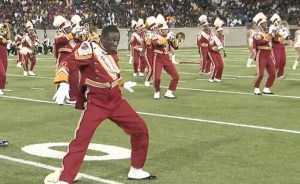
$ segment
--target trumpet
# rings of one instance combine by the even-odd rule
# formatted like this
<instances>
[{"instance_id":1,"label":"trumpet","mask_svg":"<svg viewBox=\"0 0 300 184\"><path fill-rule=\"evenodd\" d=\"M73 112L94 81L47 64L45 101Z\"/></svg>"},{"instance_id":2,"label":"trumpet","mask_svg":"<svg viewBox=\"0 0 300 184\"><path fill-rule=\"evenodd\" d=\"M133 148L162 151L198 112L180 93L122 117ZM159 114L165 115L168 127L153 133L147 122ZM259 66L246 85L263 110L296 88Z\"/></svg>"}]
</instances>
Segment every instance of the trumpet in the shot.
<instances>
[{"instance_id":1,"label":"trumpet","mask_svg":"<svg viewBox=\"0 0 300 184\"><path fill-rule=\"evenodd\" d=\"M7 35L9 33L11 26L9 23L4 23L2 27L0 29L0 35L3 36Z\"/></svg>"}]
</instances>

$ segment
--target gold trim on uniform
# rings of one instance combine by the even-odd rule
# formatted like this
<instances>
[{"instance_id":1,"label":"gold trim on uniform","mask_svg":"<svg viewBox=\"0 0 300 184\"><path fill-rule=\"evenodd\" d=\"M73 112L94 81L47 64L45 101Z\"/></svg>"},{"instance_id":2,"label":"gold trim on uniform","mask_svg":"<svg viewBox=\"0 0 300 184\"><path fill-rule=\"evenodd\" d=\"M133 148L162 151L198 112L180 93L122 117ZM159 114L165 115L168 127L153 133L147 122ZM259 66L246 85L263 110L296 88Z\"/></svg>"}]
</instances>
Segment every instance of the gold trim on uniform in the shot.
<instances>
[{"instance_id":1,"label":"gold trim on uniform","mask_svg":"<svg viewBox=\"0 0 300 184\"><path fill-rule=\"evenodd\" d=\"M57 51L60 52L72 52L72 49L68 48L63 48L65 47L61 48Z\"/></svg>"},{"instance_id":2,"label":"gold trim on uniform","mask_svg":"<svg viewBox=\"0 0 300 184\"><path fill-rule=\"evenodd\" d=\"M111 82L102 83L95 81L94 81L90 79L86 78L85 80L85 84L98 88L109 88L111 89L117 86L118 86L119 82L119 80L118 79L110 83Z\"/></svg>"},{"instance_id":3,"label":"gold trim on uniform","mask_svg":"<svg viewBox=\"0 0 300 184\"><path fill-rule=\"evenodd\" d=\"M78 54L78 50L76 50L75 55L75 59L79 60L83 59L83 60L87 59L92 58L92 54L84 55L82 55L82 56Z\"/></svg>"},{"instance_id":4,"label":"gold trim on uniform","mask_svg":"<svg viewBox=\"0 0 300 184\"><path fill-rule=\"evenodd\" d=\"M262 50L271 50L271 47L269 46L257 46L257 49Z\"/></svg>"}]
</instances>

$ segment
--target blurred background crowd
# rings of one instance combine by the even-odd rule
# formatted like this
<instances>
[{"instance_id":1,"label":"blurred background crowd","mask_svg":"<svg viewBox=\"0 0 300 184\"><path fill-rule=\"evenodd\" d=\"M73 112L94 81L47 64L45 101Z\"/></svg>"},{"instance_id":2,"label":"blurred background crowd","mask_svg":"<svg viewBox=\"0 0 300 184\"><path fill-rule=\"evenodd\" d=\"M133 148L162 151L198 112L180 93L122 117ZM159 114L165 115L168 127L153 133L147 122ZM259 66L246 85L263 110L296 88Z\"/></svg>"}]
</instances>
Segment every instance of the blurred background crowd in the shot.
<instances>
[{"instance_id":1,"label":"blurred background crowd","mask_svg":"<svg viewBox=\"0 0 300 184\"><path fill-rule=\"evenodd\" d=\"M10 20L10 22L13 26L16 29L29 19L35 23L36 29L54 29L52 24L55 16L62 15L69 19L76 13L82 17L84 22L88 22L101 28L109 24L114 24L121 28L129 28L132 19L145 18L151 15L163 14L167 19L170 27L196 27L200 25L198 19L201 14L206 14L212 22L217 15L225 21L225 26L243 26L251 22L254 15L261 11L269 17L276 12L291 25L299 23L300 18L300 0L162 0L74 0L0 0L0 23Z\"/></svg>"}]
</instances>

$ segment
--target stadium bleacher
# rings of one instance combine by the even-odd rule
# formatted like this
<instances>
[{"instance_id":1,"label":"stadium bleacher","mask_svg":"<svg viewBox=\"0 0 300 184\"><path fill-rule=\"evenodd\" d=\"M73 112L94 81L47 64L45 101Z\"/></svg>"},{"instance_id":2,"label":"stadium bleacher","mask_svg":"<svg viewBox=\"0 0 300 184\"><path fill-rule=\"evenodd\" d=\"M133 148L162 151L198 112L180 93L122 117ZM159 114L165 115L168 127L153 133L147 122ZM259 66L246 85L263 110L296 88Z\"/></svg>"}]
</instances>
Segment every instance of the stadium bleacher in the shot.
<instances>
[{"instance_id":1,"label":"stadium bleacher","mask_svg":"<svg viewBox=\"0 0 300 184\"><path fill-rule=\"evenodd\" d=\"M199 23L198 18L202 13L207 14L211 20L218 16L225 21L225 26L243 26L250 22L253 16L260 11L264 12L268 17L276 12L291 25L299 22L299 17L300 9L298 5L300 0L278 0L274 1L268 0L181 0L150 1L142 0L105 0L101 1L91 0L3 0L0 4L1 9L0 16L0 22L4 22L8 18L16 29L29 19L34 21L37 29L54 29L52 23L55 16L60 14L68 18L75 14L79 14L85 22L89 22L101 28L109 24L114 24L122 28L129 28L132 19L145 18L151 15L164 14L168 21L170 27L197 27Z\"/></svg>"}]
</instances>

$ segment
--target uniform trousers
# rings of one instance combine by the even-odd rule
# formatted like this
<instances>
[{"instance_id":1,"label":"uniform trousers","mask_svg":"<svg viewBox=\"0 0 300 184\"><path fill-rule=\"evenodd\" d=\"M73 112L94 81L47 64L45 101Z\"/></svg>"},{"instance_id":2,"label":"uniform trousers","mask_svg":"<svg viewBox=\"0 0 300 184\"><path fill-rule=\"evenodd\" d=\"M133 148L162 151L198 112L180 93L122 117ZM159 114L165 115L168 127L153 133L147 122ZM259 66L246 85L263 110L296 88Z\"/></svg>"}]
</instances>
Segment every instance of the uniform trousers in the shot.
<instances>
[{"instance_id":1,"label":"uniform trousers","mask_svg":"<svg viewBox=\"0 0 300 184\"><path fill-rule=\"evenodd\" d=\"M222 78L222 76L224 65L220 52L214 52L212 51L208 53L209 57L213 64L212 72L211 73L210 78L213 79L215 78L220 79Z\"/></svg>"},{"instance_id":2,"label":"uniform trousers","mask_svg":"<svg viewBox=\"0 0 300 184\"><path fill-rule=\"evenodd\" d=\"M134 50L133 53L133 65L134 73L137 73L139 70L141 73L145 73L144 72L146 65L145 56L141 55L141 52L136 50Z\"/></svg>"},{"instance_id":3,"label":"uniform trousers","mask_svg":"<svg viewBox=\"0 0 300 184\"><path fill-rule=\"evenodd\" d=\"M24 70L26 71L30 70L28 71L33 71L34 67L36 64L36 58L34 54L26 54L28 55L23 55L23 62L22 60ZM29 65L29 59L31 63L30 68L28 67Z\"/></svg>"},{"instance_id":4,"label":"uniform trousers","mask_svg":"<svg viewBox=\"0 0 300 184\"><path fill-rule=\"evenodd\" d=\"M6 84L6 73L8 64L7 57L7 53L6 46L2 45L0 45L0 89L4 89Z\"/></svg>"},{"instance_id":5,"label":"uniform trousers","mask_svg":"<svg viewBox=\"0 0 300 184\"><path fill-rule=\"evenodd\" d=\"M285 76L284 75L284 68L286 64L286 58L285 45L283 44L275 44L277 43L273 44L273 50L275 61L275 65L277 77Z\"/></svg>"},{"instance_id":6,"label":"uniform trousers","mask_svg":"<svg viewBox=\"0 0 300 184\"><path fill-rule=\"evenodd\" d=\"M211 68L210 69L211 65L211 60L210 60L208 55L209 51L210 50L206 47L201 47L199 48L200 56L200 60L201 58L200 65L200 72L209 73Z\"/></svg>"},{"instance_id":7,"label":"uniform trousers","mask_svg":"<svg viewBox=\"0 0 300 184\"><path fill-rule=\"evenodd\" d=\"M150 49L146 48L145 53L145 59L147 64L148 70L148 72L145 78L145 81L149 81L149 83L152 79L153 75L153 63L154 53L152 49Z\"/></svg>"},{"instance_id":8,"label":"uniform trousers","mask_svg":"<svg viewBox=\"0 0 300 184\"><path fill-rule=\"evenodd\" d=\"M179 75L175 67L171 61L168 54L161 54L155 53L154 56L154 67L153 65L154 71L154 84L155 92L159 92L160 90L160 86L162 69L163 69L170 75L171 79L168 89L172 91L175 91L179 80Z\"/></svg>"},{"instance_id":9,"label":"uniform trousers","mask_svg":"<svg viewBox=\"0 0 300 184\"><path fill-rule=\"evenodd\" d=\"M62 161L62 171L59 180L73 184L73 181L79 170L82 163L89 144L96 129L105 119L109 119L115 123L124 130L124 132L130 135L131 146L132 150L131 155L131 166L138 168L143 168L146 160L149 140L148 130L145 123L132 108L127 101L123 99L119 88L117 86L112 89L106 88L100 88L88 87L86 91L87 103L86 107L83 111L75 131L74 139L69 144L68 151Z\"/></svg>"},{"instance_id":10,"label":"uniform trousers","mask_svg":"<svg viewBox=\"0 0 300 184\"><path fill-rule=\"evenodd\" d=\"M268 77L266 82L265 87L269 88L272 87L273 84L275 79L275 66L274 61L271 54L271 50L258 50L256 57L256 61L257 75L256 79L254 83L254 87L259 88L261 82L263 78L265 69L267 70L269 76Z\"/></svg>"}]
</instances>

